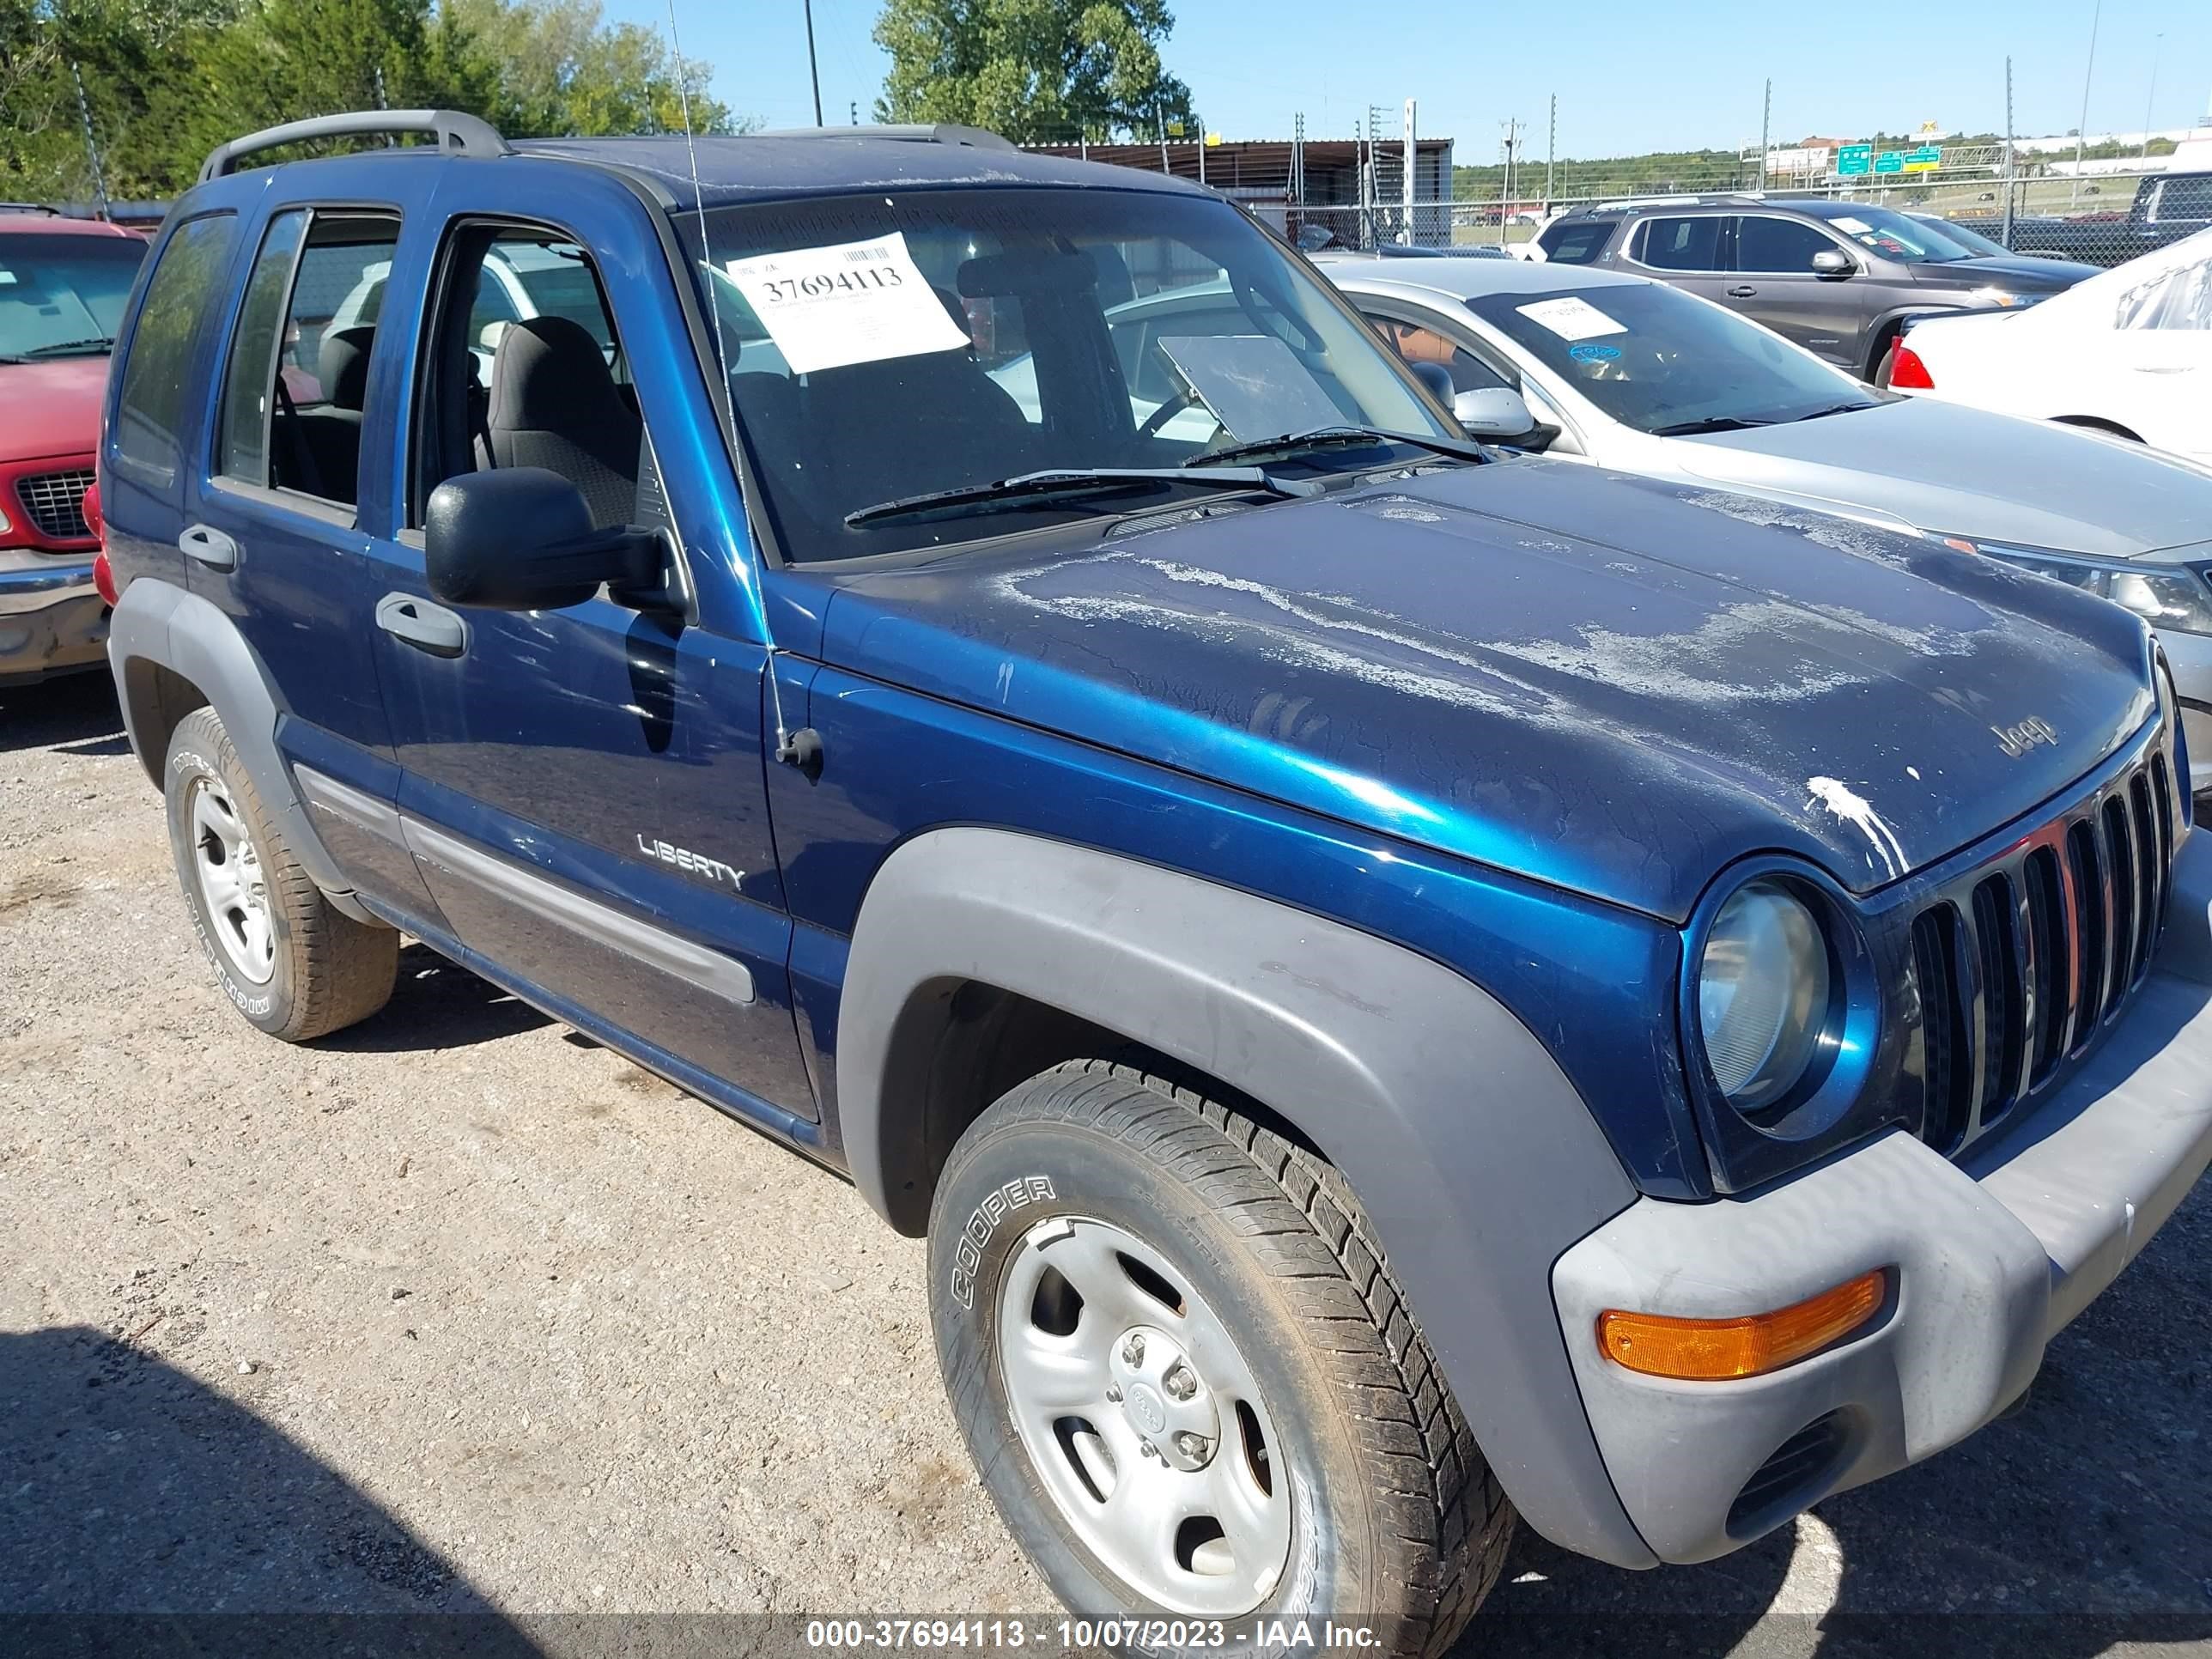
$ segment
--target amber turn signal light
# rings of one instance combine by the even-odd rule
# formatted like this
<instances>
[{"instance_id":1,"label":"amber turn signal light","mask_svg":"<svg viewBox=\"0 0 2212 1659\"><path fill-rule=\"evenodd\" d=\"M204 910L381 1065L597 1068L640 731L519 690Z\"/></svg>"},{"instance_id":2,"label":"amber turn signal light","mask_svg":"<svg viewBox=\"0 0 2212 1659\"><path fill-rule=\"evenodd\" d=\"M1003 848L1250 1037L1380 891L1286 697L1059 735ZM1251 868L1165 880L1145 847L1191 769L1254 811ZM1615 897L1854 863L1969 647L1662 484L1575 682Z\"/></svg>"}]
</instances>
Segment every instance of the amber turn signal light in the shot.
<instances>
[{"instance_id":1,"label":"amber turn signal light","mask_svg":"<svg viewBox=\"0 0 2212 1659\"><path fill-rule=\"evenodd\" d=\"M1685 1380L1723 1380L1757 1376L1786 1367L1860 1328L1879 1312L1884 1298L1886 1273L1878 1269L1799 1303L1772 1312L1736 1318L1705 1320L1616 1310L1602 1312L1597 1322L1598 1340L1606 1356L1629 1370L1649 1375Z\"/></svg>"}]
</instances>

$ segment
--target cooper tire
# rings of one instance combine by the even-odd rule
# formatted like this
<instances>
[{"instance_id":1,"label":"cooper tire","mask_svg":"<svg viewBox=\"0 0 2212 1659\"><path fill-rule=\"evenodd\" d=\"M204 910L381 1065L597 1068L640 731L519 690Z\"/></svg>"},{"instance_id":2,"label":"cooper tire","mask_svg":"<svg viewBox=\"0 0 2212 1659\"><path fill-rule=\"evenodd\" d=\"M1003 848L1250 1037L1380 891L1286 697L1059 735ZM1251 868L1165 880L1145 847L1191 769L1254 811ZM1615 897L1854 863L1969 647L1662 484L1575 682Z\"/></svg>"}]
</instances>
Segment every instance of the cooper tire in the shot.
<instances>
[{"instance_id":1,"label":"cooper tire","mask_svg":"<svg viewBox=\"0 0 2212 1659\"><path fill-rule=\"evenodd\" d=\"M165 792L172 850L197 935L228 1000L256 1028L288 1042L303 1042L348 1026L381 1009L395 984L399 940L396 930L356 921L331 907L270 821L215 710L203 707L179 723L166 755Z\"/></svg>"},{"instance_id":2,"label":"cooper tire","mask_svg":"<svg viewBox=\"0 0 2212 1659\"><path fill-rule=\"evenodd\" d=\"M1497 1579L1516 1518L1449 1393L1347 1186L1327 1162L1234 1110L1132 1066L1085 1060L1066 1063L1017 1086L981 1115L955 1146L933 1199L929 1236L930 1303L940 1364L952 1407L983 1480L1017 1540L1078 1617L1169 1620L1169 1639L1123 1645L1173 1647L1174 1621L1219 1618L1232 1645L1273 1620L1364 1625L1384 1655L1433 1656L1454 1640ZM1188 1337L1194 1371L1213 1365L1195 1315L1218 1322L1257 1395L1248 1409L1186 1373L1182 1387L1219 1404L1217 1461L1243 1457L1220 1480L1266 1475L1290 1500L1287 1545L1272 1583L1262 1559L1255 1605L1223 1614L1194 1613L1195 1554L1160 1574L1115 1571L1112 1534L1099 1529L1122 1480L1197 1478L1153 1448L1160 1395L1139 1406L1120 1322L1130 1304L1173 1364ZM1106 1395L1093 1370L1066 1384L1094 1404L1072 1406L1040 1455L1037 1420L1060 1407L1031 1404L1026 1343L1088 1354L1104 1340L1108 1368L1127 1389ZM1096 1277L1116 1233L1138 1242L1120 1261L1137 1295ZM1248 1571L1255 1565L1223 1522L1213 1571ZM1060 1286L1052 1286L1052 1249L1073 1250ZM1271 1432L1255 1462L1250 1437L1261 1420Z\"/></svg>"}]
</instances>

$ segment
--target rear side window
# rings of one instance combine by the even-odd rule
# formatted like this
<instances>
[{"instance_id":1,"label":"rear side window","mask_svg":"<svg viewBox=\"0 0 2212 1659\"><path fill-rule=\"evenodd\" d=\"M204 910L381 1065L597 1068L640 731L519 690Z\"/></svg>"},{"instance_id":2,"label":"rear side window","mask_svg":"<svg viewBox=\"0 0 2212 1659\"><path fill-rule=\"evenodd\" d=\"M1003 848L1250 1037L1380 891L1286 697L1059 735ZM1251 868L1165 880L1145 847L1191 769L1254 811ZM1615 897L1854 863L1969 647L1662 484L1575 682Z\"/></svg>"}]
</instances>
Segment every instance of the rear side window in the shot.
<instances>
[{"instance_id":1,"label":"rear side window","mask_svg":"<svg viewBox=\"0 0 2212 1659\"><path fill-rule=\"evenodd\" d=\"M1559 221L1547 228L1538 239L1548 262L1569 264L1593 263L1601 254L1619 222L1615 219L1582 219Z\"/></svg>"},{"instance_id":2,"label":"rear side window","mask_svg":"<svg viewBox=\"0 0 2212 1659\"><path fill-rule=\"evenodd\" d=\"M180 434L188 402L187 374L201 319L214 308L215 289L228 264L236 232L235 216L223 213L195 219L179 228L166 242L140 310L121 373L115 442L118 457L167 485L175 480L181 453Z\"/></svg>"},{"instance_id":3,"label":"rear side window","mask_svg":"<svg viewBox=\"0 0 2212 1659\"><path fill-rule=\"evenodd\" d=\"M2212 220L2212 174L2168 178L2160 181L2152 217L2154 222L2184 221Z\"/></svg>"},{"instance_id":4,"label":"rear side window","mask_svg":"<svg viewBox=\"0 0 2212 1659\"><path fill-rule=\"evenodd\" d=\"M398 217L372 210L285 210L273 217L251 272L227 370L216 471L238 482L283 489L345 507L356 506L368 366L385 287L400 229Z\"/></svg>"},{"instance_id":5,"label":"rear side window","mask_svg":"<svg viewBox=\"0 0 2212 1659\"><path fill-rule=\"evenodd\" d=\"M1637 257L1647 266L1667 270L1711 271L1720 270L1718 252L1722 219L1717 216L1656 218L1647 221L1641 231L1641 246Z\"/></svg>"}]
</instances>

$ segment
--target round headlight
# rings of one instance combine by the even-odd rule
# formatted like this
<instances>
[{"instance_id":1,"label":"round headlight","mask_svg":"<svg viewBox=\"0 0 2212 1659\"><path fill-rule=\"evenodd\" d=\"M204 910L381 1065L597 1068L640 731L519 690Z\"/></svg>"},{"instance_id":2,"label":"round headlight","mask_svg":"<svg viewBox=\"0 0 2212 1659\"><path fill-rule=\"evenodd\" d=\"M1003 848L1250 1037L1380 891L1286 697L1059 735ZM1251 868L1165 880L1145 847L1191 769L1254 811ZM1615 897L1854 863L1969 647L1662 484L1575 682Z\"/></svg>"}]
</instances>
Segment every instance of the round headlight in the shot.
<instances>
[{"instance_id":1,"label":"round headlight","mask_svg":"<svg viewBox=\"0 0 2212 1659\"><path fill-rule=\"evenodd\" d=\"M1817 1056L1830 1011L1830 959L1820 924L1808 908L1779 883L1757 878L1742 885L1722 905L1705 940L1699 971L1698 1016L1707 1060L1721 1091L1736 1109L1752 1115L1773 1105L1796 1086Z\"/></svg>"}]
</instances>

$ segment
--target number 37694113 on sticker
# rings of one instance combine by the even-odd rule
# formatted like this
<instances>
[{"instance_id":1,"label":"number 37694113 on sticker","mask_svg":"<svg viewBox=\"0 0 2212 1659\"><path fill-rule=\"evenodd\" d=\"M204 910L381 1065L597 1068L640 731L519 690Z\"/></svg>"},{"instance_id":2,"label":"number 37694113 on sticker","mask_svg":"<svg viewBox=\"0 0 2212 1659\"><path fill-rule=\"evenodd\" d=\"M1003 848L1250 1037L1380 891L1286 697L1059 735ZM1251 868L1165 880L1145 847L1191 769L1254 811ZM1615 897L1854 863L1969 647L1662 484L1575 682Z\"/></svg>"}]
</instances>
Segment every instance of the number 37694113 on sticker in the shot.
<instances>
[{"instance_id":1,"label":"number 37694113 on sticker","mask_svg":"<svg viewBox=\"0 0 2212 1659\"><path fill-rule=\"evenodd\" d=\"M728 262L725 270L793 372L802 374L964 347L970 342L915 263L902 232L871 240L791 251Z\"/></svg>"}]
</instances>

